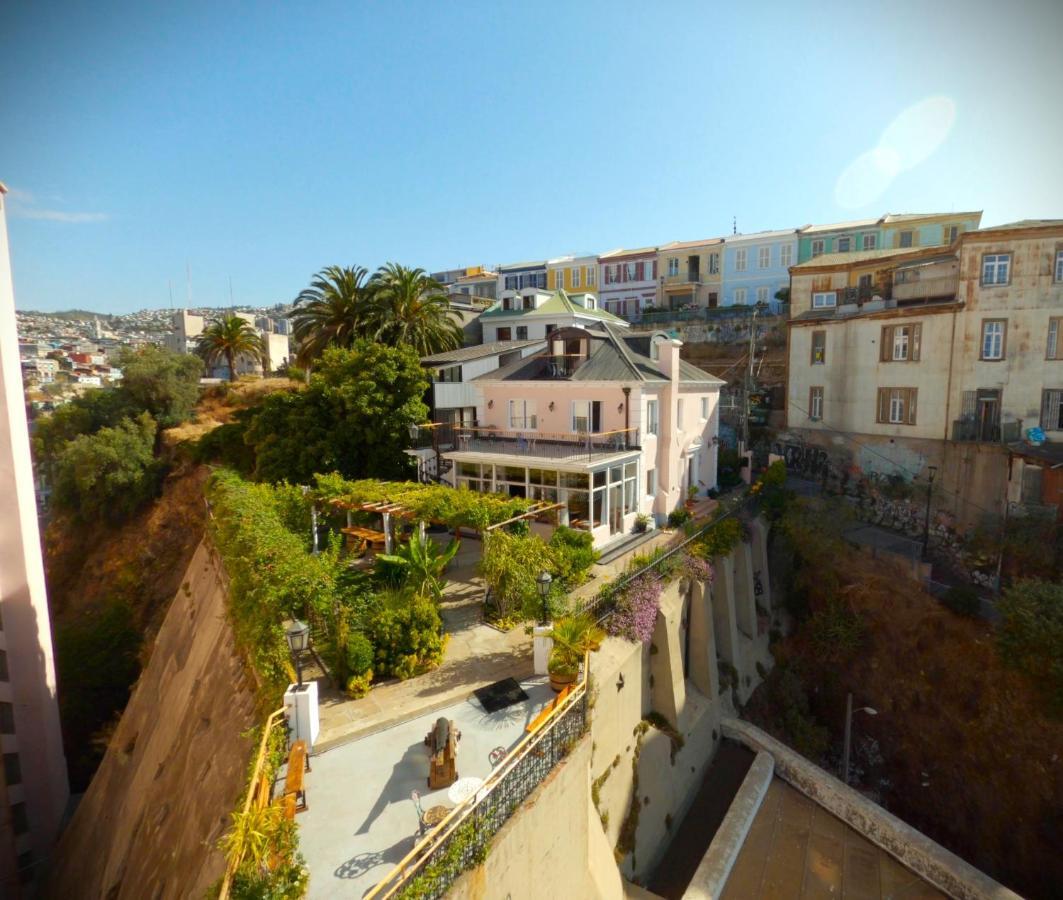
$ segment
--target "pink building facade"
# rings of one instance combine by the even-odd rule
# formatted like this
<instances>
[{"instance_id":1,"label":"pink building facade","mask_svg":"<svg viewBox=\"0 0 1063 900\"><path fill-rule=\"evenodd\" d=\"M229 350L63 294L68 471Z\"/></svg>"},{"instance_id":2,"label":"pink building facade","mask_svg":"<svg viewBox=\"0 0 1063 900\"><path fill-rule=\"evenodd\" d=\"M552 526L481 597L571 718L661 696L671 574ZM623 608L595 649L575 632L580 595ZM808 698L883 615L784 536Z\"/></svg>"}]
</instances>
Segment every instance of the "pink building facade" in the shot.
<instances>
[{"instance_id":1,"label":"pink building facade","mask_svg":"<svg viewBox=\"0 0 1063 900\"><path fill-rule=\"evenodd\" d=\"M633 532L638 514L648 515L660 523L686 499L690 485L702 496L716 486L719 392L723 381L679 359L680 342L662 333L632 337L609 328L587 329L572 327L551 333L546 350L476 379L478 428L459 429L455 449L443 455L453 463L448 476L454 486L563 504L558 517L560 524L592 532L597 547L605 547Z\"/></svg>"},{"instance_id":2,"label":"pink building facade","mask_svg":"<svg viewBox=\"0 0 1063 900\"><path fill-rule=\"evenodd\" d=\"M599 260L599 293L601 308L627 321L637 321L644 309L655 305L657 296L657 247L635 250L618 250L602 255Z\"/></svg>"},{"instance_id":3,"label":"pink building facade","mask_svg":"<svg viewBox=\"0 0 1063 900\"><path fill-rule=\"evenodd\" d=\"M31 896L33 883L44 870L70 794L61 737L51 636L19 356L14 299L5 218L5 187L0 183L0 494L4 499L4 514L0 522L0 791L0 898Z\"/></svg>"}]
</instances>

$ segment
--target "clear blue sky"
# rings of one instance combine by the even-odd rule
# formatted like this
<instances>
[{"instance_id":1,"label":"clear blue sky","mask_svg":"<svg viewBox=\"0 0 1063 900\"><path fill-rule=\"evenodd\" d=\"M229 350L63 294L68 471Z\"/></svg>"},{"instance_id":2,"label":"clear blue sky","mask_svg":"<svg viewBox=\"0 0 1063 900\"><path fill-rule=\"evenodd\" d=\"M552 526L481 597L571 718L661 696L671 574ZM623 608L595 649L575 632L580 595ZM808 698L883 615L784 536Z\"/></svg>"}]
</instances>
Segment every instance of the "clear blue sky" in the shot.
<instances>
[{"instance_id":1,"label":"clear blue sky","mask_svg":"<svg viewBox=\"0 0 1063 900\"><path fill-rule=\"evenodd\" d=\"M56 309L78 306L116 312L169 305L168 282L183 303L188 262L195 305L227 305L230 275L237 304L289 301L327 263L378 265L387 259L431 269L519 260L726 234L737 215L739 230L751 231L897 212L984 209L986 225L1028 217L1063 217L1063 3L1053 0L862 4L616 3L458 4L443 2L228 3L58 2L11 0L0 36L0 177L12 190L9 223L19 308ZM929 97L945 98L904 134L923 151L888 146L874 177L837 184L846 167L877 146L894 118Z\"/></svg>"}]
</instances>

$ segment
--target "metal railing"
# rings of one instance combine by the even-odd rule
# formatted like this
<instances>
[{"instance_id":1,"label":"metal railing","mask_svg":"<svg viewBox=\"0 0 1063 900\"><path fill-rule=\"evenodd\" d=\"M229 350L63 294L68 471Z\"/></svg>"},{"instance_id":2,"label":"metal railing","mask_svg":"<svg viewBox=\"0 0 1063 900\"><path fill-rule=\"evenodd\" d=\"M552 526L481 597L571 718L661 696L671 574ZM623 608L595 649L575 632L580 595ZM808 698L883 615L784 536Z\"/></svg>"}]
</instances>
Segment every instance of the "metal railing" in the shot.
<instances>
[{"instance_id":1,"label":"metal railing","mask_svg":"<svg viewBox=\"0 0 1063 900\"><path fill-rule=\"evenodd\" d=\"M702 321L706 322L732 318L738 319L752 317L754 310L754 306L737 306L715 307L711 308L703 307L692 309L645 311L630 317L630 321L637 324L666 324L676 322L695 322Z\"/></svg>"},{"instance_id":2,"label":"metal railing","mask_svg":"<svg viewBox=\"0 0 1063 900\"><path fill-rule=\"evenodd\" d=\"M989 421L965 418L953 421L952 434L952 440L960 442L999 443L1006 444L1021 441L1022 427L1021 420L1003 422L999 421Z\"/></svg>"},{"instance_id":3,"label":"metal railing","mask_svg":"<svg viewBox=\"0 0 1063 900\"><path fill-rule=\"evenodd\" d=\"M892 288L893 298L900 302L955 297L958 290L958 275L952 275L906 281L894 281Z\"/></svg>"},{"instance_id":4,"label":"metal railing","mask_svg":"<svg viewBox=\"0 0 1063 900\"><path fill-rule=\"evenodd\" d=\"M397 864L393 870L366 895L366 900L382 900L408 896L428 900L443 897L461 874L484 859L491 839L534 790L540 785L587 729L587 664L585 660L582 679L567 697L554 708L543 725L523 739L503 760L474 795L457 806Z\"/></svg>"},{"instance_id":5,"label":"metal railing","mask_svg":"<svg viewBox=\"0 0 1063 900\"><path fill-rule=\"evenodd\" d=\"M455 449L461 451L561 459L591 458L597 455L609 455L631 450L640 449L638 428L633 428L602 432L577 432L561 433L507 430L492 428L457 427Z\"/></svg>"}]
</instances>

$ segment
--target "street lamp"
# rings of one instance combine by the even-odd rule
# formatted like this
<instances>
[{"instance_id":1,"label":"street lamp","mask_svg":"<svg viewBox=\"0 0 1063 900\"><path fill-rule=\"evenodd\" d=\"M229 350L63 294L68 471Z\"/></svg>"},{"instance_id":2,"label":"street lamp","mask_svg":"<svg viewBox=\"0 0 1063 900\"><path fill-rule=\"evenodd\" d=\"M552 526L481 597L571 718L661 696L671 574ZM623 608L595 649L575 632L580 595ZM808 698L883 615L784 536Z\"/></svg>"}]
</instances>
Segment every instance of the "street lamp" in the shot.
<instances>
[{"instance_id":1,"label":"street lamp","mask_svg":"<svg viewBox=\"0 0 1063 900\"><path fill-rule=\"evenodd\" d=\"M296 619L289 624L286 630L286 637L290 652L294 659L297 670L297 691L303 688L301 665L301 653L308 648L310 630L308 625Z\"/></svg>"},{"instance_id":2,"label":"street lamp","mask_svg":"<svg viewBox=\"0 0 1063 900\"><path fill-rule=\"evenodd\" d=\"M926 558L928 549L929 531L929 525L931 509L931 504L933 484L937 469L933 464L928 467L928 482L927 497L924 526L923 545L922 551L924 560Z\"/></svg>"},{"instance_id":3,"label":"street lamp","mask_svg":"<svg viewBox=\"0 0 1063 900\"><path fill-rule=\"evenodd\" d=\"M550 591L553 579L549 572L543 570L537 578L537 585L542 603L540 621L540 625L546 626L549 620L548 605L547 599Z\"/></svg>"},{"instance_id":4,"label":"street lamp","mask_svg":"<svg viewBox=\"0 0 1063 900\"><path fill-rule=\"evenodd\" d=\"M853 713L853 696L851 692L847 694L846 716L844 734L843 757L843 781L847 786L849 783L850 756L851 738L851 725ZM859 712L863 712L873 716L878 714L876 709L869 707L861 707L854 711Z\"/></svg>"}]
</instances>

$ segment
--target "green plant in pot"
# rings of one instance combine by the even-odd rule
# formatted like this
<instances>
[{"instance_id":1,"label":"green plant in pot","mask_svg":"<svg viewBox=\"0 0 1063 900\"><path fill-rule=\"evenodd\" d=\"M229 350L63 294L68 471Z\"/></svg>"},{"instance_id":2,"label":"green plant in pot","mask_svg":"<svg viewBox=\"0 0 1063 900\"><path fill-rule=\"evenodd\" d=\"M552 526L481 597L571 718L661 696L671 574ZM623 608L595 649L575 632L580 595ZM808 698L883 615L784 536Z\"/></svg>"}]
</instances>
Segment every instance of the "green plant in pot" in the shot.
<instances>
[{"instance_id":1,"label":"green plant in pot","mask_svg":"<svg viewBox=\"0 0 1063 900\"><path fill-rule=\"evenodd\" d=\"M554 625L549 636L554 642L548 663L551 688L557 693L574 682L579 675L579 668L586 654L598 650L605 637L605 632L595 624L589 616L562 617Z\"/></svg>"},{"instance_id":2,"label":"green plant in pot","mask_svg":"<svg viewBox=\"0 0 1063 900\"><path fill-rule=\"evenodd\" d=\"M634 526L635 533L644 533L648 531L652 520L649 514L640 513L636 515Z\"/></svg>"}]
</instances>

